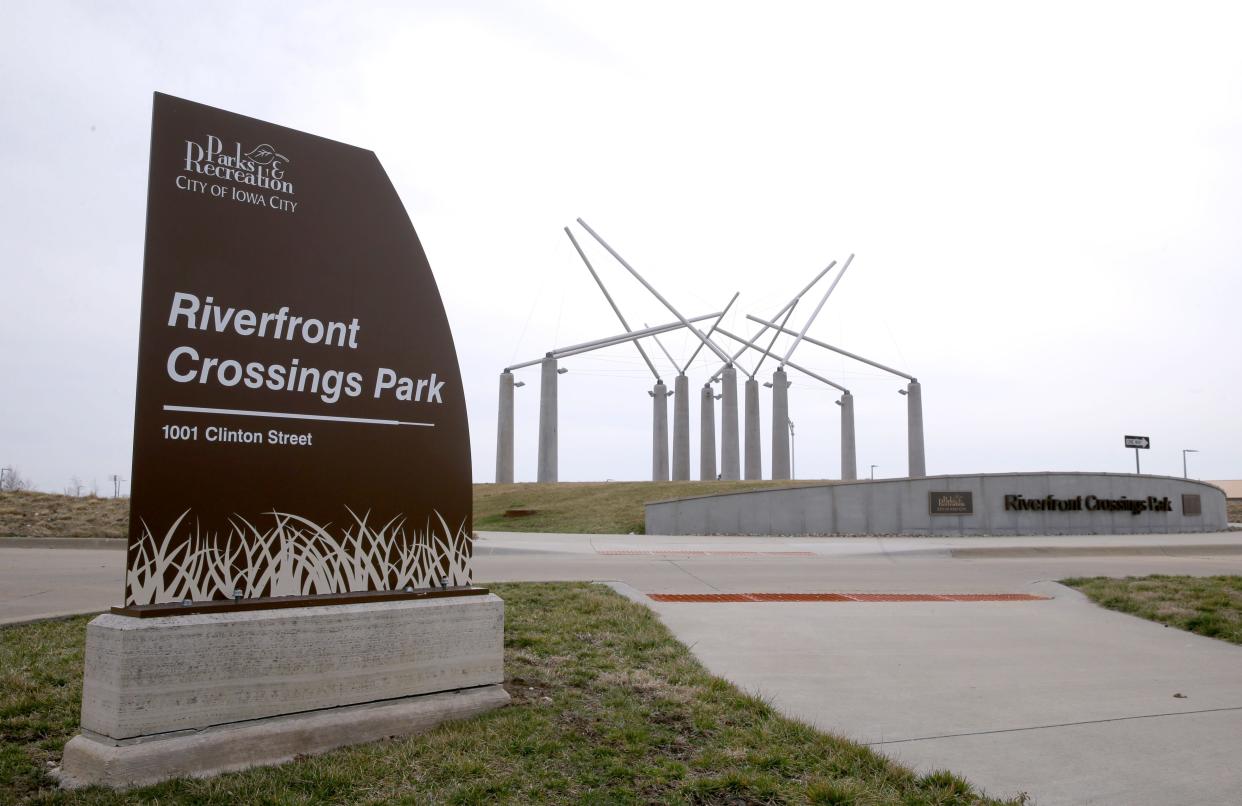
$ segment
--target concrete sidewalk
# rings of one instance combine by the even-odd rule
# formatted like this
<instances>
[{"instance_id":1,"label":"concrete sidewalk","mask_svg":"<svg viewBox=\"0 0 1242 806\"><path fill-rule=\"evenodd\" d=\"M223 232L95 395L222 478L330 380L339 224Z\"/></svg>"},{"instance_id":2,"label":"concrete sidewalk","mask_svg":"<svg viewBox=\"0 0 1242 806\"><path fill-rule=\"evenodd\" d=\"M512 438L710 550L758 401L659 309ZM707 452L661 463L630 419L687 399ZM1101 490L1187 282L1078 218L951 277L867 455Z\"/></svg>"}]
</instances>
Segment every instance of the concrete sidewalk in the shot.
<instances>
[{"instance_id":1,"label":"concrete sidewalk","mask_svg":"<svg viewBox=\"0 0 1242 806\"><path fill-rule=\"evenodd\" d=\"M1078 593L1049 581L1005 590L1055 596L1051 601L1002 603L683 604L651 603L665 622L711 670L815 726L866 743L922 771L948 767L997 796L1027 791L1035 804L1197 804L1242 802L1242 768L1235 762L1242 751L1242 648L1095 607Z\"/></svg>"}]
</instances>

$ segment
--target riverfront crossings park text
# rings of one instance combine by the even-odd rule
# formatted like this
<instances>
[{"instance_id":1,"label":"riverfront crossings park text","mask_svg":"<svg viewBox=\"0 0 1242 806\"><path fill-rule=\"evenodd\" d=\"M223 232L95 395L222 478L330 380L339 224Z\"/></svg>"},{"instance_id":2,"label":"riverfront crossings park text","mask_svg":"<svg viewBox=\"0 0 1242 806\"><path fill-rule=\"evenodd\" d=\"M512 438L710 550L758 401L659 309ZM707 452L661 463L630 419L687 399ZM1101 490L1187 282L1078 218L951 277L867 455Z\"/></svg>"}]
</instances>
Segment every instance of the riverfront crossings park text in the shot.
<instances>
[{"instance_id":1,"label":"riverfront crossings park text","mask_svg":"<svg viewBox=\"0 0 1242 806\"><path fill-rule=\"evenodd\" d=\"M287 213L296 212L299 203L292 200L295 185L285 177L286 158L265 142L244 155L240 142L235 142L233 152L227 151L222 140L214 135L207 135L204 145L187 139L183 173L174 178L177 189ZM235 187L195 178L191 173L242 185Z\"/></svg>"},{"instance_id":2,"label":"riverfront crossings park text","mask_svg":"<svg viewBox=\"0 0 1242 806\"><path fill-rule=\"evenodd\" d=\"M1009 511L1071 512L1082 511L1127 511L1136 516L1144 512L1173 512L1173 504L1170 498L1150 496L1140 499L1133 499L1123 496L1117 499L1102 498L1094 495L1078 496L1071 498L1057 498L1051 495L1039 498L1028 499L1021 495L1004 495L1004 510Z\"/></svg>"},{"instance_id":3,"label":"riverfront crossings park text","mask_svg":"<svg viewBox=\"0 0 1242 806\"><path fill-rule=\"evenodd\" d=\"M297 356L282 364L240 360L227 356L205 356L192 346L184 345L172 349L166 363L168 377L175 382L185 384L194 383L317 395L324 403L334 404L343 397L358 398L365 394L377 399L386 398L404 402L442 404L443 381L433 372L426 378L407 377L394 368L379 367L372 378L365 378L361 372L305 366ZM346 321L330 321L294 314L287 305L271 313L218 305L211 295L201 299L195 294L177 291L173 295L167 323L168 327L221 333L230 332L240 336L353 350L357 348L361 326L357 318Z\"/></svg>"}]
</instances>

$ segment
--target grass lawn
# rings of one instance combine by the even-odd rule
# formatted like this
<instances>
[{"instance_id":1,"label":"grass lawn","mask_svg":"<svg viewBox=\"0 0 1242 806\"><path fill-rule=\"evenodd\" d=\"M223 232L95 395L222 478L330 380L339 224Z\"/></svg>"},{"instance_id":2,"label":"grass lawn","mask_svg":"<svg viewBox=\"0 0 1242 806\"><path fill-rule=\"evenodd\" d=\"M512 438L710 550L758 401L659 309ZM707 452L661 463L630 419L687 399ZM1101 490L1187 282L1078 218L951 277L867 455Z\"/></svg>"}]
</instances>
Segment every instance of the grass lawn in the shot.
<instances>
[{"instance_id":1,"label":"grass lawn","mask_svg":"<svg viewBox=\"0 0 1242 806\"><path fill-rule=\"evenodd\" d=\"M644 529L644 503L672 498L764 488L827 483L823 481L780 482L766 481L710 482L592 482L549 484L526 483L506 485L474 484L475 528L479 530L608 534L642 533ZM130 499L77 497L35 492L0 492L0 536L35 537L126 537ZM535 509L535 515L516 518L503 517L506 509Z\"/></svg>"},{"instance_id":2,"label":"grass lawn","mask_svg":"<svg viewBox=\"0 0 1242 806\"><path fill-rule=\"evenodd\" d=\"M828 483L824 481L683 481L679 482L576 482L553 484L474 484L474 514L476 530L610 534L643 533L645 516L643 504L675 498L758 489ZM535 509L537 514L518 518L505 518L505 509Z\"/></svg>"},{"instance_id":3,"label":"grass lawn","mask_svg":"<svg viewBox=\"0 0 1242 806\"><path fill-rule=\"evenodd\" d=\"M1242 576L1200 577L1153 575L1145 577L1128 577L1123 579L1100 577L1064 579L1062 583L1079 589L1093 601L1105 607L1138 616L1167 625L1242 645Z\"/></svg>"},{"instance_id":4,"label":"grass lawn","mask_svg":"<svg viewBox=\"0 0 1242 806\"><path fill-rule=\"evenodd\" d=\"M920 776L861 746L817 731L777 714L770 706L706 672L649 611L599 586L584 584L510 584L492 588L506 600L505 665L514 705L471 720L445 725L424 736L373 743L283 765L230 774L207 780L181 779L121 794L95 788L68 794L55 789L47 771L78 724L85 618L0 629L0 803L187 803L202 804L559 803L760 804L970 804L1023 802L986 800L961 779L945 771Z\"/></svg>"}]
</instances>

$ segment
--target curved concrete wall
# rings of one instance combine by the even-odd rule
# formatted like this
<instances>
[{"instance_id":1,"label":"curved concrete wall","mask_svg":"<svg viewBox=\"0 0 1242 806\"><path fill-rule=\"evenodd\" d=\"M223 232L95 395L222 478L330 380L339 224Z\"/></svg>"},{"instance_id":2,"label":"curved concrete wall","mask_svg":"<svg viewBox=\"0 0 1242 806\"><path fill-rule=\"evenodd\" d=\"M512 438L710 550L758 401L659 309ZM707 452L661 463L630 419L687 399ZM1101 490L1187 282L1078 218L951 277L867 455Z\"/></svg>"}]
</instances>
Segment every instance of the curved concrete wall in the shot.
<instances>
[{"instance_id":1,"label":"curved concrete wall","mask_svg":"<svg viewBox=\"0 0 1242 806\"><path fill-rule=\"evenodd\" d=\"M713 495L646 504L646 534L674 535L707 534L778 535L871 534L990 535L1065 534L1113 534L1215 531L1227 529L1225 492L1210 484L1173 477L1100 473L1013 473L1003 474L958 475L840 483ZM944 502L928 500L932 493L969 493L973 514L930 514L933 507L947 508L964 503L965 495ZM1184 509L1193 510L1193 501L1182 496L1199 496L1200 514L1188 514Z\"/></svg>"}]
</instances>

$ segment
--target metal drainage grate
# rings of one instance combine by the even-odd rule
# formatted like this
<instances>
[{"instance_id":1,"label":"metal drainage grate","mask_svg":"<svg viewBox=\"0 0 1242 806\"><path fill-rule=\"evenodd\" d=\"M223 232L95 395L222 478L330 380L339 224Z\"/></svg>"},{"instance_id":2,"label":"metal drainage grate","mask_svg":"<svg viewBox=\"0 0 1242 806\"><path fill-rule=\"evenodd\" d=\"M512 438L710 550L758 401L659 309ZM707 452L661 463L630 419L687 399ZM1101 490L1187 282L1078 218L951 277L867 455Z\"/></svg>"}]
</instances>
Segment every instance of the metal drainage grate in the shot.
<instances>
[{"instance_id":1,"label":"metal drainage grate","mask_svg":"<svg viewBox=\"0 0 1242 806\"><path fill-rule=\"evenodd\" d=\"M814 553L807 551L716 551L694 550L597 550L597 554L611 556L699 556L722 557L793 557L806 558L818 556Z\"/></svg>"},{"instance_id":2,"label":"metal drainage grate","mask_svg":"<svg viewBox=\"0 0 1242 806\"><path fill-rule=\"evenodd\" d=\"M793 602L999 602L1022 601L1046 601L1053 597L1028 594L920 594L898 593L725 593L721 594L648 594L649 598L658 602L691 603Z\"/></svg>"}]
</instances>

